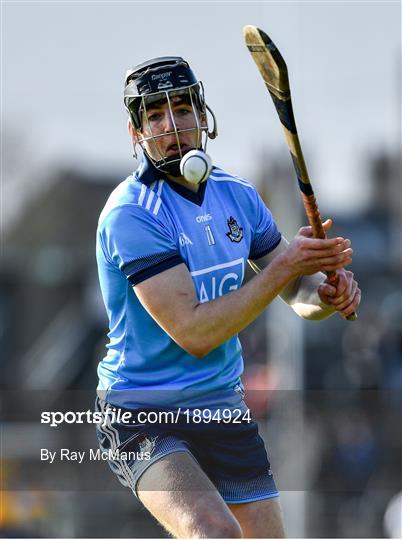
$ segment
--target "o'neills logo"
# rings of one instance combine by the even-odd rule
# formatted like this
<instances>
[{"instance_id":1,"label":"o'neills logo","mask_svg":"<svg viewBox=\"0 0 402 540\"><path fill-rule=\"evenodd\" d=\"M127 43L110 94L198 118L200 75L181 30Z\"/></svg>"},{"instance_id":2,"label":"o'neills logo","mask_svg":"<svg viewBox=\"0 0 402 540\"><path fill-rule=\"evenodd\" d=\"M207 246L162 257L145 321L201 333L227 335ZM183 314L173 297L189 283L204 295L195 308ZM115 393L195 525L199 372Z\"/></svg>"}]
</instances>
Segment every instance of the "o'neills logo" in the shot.
<instances>
[{"instance_id":1,"label":"o'neills logo","mask_svg":"<svg viewBox=\"0 0 402 540\"><path fill-rule=\"evenodd\" d=\"M167 78L171 76L172 71L168 72L167 72L159 74L154 74L151 76L151 80L157 80L161 79L162 80Z\"/></svg>"},{"instance_id":2,"label":"o'neills logo","mask_svg":"<svg viewBox=\"0 0 402 540\"><path fill-rule=\"evenodd\" d=\"M212 220L212 218L211 214L203 214L205 215L200 215L195 218L197 223L203 223Z\"/></svg>"}]
</instances>

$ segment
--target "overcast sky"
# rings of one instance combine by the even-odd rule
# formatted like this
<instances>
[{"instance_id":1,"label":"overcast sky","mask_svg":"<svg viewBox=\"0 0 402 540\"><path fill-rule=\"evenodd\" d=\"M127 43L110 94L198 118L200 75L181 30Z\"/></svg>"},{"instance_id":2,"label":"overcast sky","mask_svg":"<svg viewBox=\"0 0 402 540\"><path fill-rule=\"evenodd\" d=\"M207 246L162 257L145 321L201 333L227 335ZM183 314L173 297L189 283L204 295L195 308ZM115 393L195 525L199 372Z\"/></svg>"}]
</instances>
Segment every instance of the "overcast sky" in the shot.
<instances>
[{"instance_id":1,"label":"overcast sky","mask_svg":"<svg viewBox=\"0 0 402 540\"><path fill-rule=\"evenodd\" d=\"M242 27L247 24L257 25L268 33L280 50L288 65L297 124L313 182L322 204L347 210L364 201L365 153L384 147L394 151L400 146L400 90L401 6L399 2L63 2L18 2L2 3L2 124L7 137L22 138L25 145L14 166L17 171L24 163L43 164L61 162L76 167L129 172L133 167L122 99L124 72L129 67L154 56L179 55L187 59L205 86L207 101L218 117L219 139L210 143L209 151L216 163L235 173L253 178L260 148L287 153L283 135L272 104L254 64L243 42Z\"/></svg>"}]
</instances>

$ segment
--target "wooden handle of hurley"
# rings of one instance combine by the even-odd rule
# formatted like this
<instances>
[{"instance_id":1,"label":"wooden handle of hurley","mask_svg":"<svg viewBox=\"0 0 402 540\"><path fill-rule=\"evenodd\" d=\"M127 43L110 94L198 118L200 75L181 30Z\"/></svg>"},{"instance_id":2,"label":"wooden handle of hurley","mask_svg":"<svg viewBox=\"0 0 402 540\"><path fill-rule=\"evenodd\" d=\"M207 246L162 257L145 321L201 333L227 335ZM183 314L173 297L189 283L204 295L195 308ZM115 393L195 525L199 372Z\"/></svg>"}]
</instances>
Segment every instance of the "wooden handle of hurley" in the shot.
<instances>
[{"instance_id":1,"label":"wooden handle of hurley","mask_svg":"<svg viewBox=\"0 0 402 540\"><path fill-rule=\"evenodd\" d=\"M310 224L313 230L314 237L323 239L327 237L326 236L322 223L320 214L315 197L314 193L307 195L302 192L302 197L306 213ZM339 277L336 271L330 271L326 273L327 277L330 284L336 287L337 286ZM353 313L346 318L352 321L357 319L358 317L356 313Z\"/></svg>"}]
</instances>

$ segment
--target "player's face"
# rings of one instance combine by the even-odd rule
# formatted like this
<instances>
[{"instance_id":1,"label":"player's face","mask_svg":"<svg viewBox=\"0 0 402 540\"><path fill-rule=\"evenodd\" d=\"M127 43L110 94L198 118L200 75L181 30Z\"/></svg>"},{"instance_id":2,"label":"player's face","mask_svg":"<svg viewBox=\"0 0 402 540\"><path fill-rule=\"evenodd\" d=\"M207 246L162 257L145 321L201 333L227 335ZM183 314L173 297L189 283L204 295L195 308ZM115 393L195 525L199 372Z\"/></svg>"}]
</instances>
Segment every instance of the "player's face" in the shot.
<instances>
[{"instance_id":1,"label":"player's face","mask_svg":"<svg viewBox=\"0 0 402 540\"><path fill-rule=\"evenodd\" d=\"M174 156L180 153L178 143L179 141L182 154L184 154L190 150L196 148L200 145L200 132L197 128L197 120L192 105L180 96L175 96L170 98L170 107L166 100L147 105L147 113L142 112L142 124L143 128L136 133L139 141L143 140L143 146L152 159L156 161ZM204 118L198 118L198 125L206 125ZM176 137L174 123L178 131L178 135ZM154 139L144 140L149 137L154 137Z\"/></svg>"}]
</instances>

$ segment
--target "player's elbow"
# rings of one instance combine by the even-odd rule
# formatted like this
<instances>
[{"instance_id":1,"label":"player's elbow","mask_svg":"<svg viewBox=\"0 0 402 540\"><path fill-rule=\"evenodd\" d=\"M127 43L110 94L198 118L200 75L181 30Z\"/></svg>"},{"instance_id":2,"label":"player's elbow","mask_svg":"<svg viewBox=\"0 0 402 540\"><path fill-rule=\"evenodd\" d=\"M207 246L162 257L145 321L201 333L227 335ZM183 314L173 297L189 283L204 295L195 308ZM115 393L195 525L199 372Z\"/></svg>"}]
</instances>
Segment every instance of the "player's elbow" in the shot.
<instances>
[{"instance_id":1,"label":"player's elbow","mask_svg":"<svg viewBox=\"0 0 402 540\"><path fill-rule=\"evenodd\" d=\"M198 317L196 312L186 313L186 316L177 318L175 322L176 323L170 334L178 345L188 353L197 358L203 358L210 352L220 344L214 341L216 337L215 333L211 331L210 325L205 324L203 320ZM194 307L197 307L201 304L198 304Z\"/></svg>"},{"instance_id":2,"label":"player's elbow","mask_svg":"<svg viewBox=\"0 0 402 540\"><path fill-rule=\"evenodd\" d=\"M191 355L199 359L204 357L211 351L213 347L212 347L205 341L201 339L187 336L183 336L178 343L183 349Z\"/></svg>"},{"instance_id":3,"label":"player's elbow","mask_svg":"<svg viewBox=\"0 0 402 540\"><path fill-rule=\"evenodd\" d=\"M218 345L211 342L211 332L206 333L201 331L201 327L199 327L197 332L197 326L193 326L190 328L184 324L180 331L176 333L175 340L179 346L191 355L197 358L203 358Z\"/></svg>"},{"instance_id":4,"label":"player's elbow","mask_svg":"<svg viewBox=\"0 0 402 540\"><path fill-rule=\"evenodd\" d=\"M326 319L334 313L334 310L328 306L324 308L319 306L314 305L298 304L294 304L292 307L296 314L301 318L305 320L314 321L320 321Z\"/></svg>"}]
</instances>

